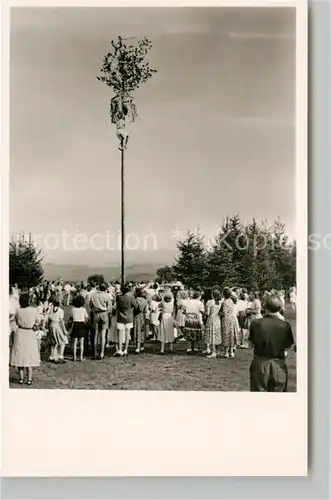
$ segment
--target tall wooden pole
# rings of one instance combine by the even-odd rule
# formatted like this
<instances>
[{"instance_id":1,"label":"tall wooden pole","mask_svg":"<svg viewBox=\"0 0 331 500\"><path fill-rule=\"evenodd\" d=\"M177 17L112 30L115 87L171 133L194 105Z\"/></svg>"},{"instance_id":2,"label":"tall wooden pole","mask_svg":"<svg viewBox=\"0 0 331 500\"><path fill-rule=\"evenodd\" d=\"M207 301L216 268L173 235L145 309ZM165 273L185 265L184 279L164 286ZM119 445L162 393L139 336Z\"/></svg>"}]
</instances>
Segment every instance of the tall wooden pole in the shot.
<instances>
[{"instance_id":1,"label":"tall wooden pole","mask_svg":"<svg viewBox=\"0 0 331 500\"><path fill-rule=\"evenodd\" d=\"M124 208L124 142L122 139L121 144L121 284L123 288L125 281L125 262L124 255L125 239Z\"/></svg>"}]
</instances>

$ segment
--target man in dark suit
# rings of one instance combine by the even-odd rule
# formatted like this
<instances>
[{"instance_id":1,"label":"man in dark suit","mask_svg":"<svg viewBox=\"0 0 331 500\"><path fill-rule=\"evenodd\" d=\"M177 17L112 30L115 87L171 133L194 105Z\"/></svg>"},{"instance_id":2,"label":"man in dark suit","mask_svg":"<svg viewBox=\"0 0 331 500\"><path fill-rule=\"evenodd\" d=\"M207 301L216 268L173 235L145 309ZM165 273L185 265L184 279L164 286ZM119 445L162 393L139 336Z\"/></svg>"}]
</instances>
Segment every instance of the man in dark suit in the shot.
<instances>
[{"instance_id":1,"label":"man in dark suit","mask_svg":"<svg viewBox=\"0 0 331 500\"><path fill-rule=\"evenodd\" d=\"M263 318L252 321L250 328L249 340L254 349L254 357L250 366L250 392L287 392L288 372L285 353L294 343L294 341L291 327L289 323L278 318L277 315L281 309L282 305L278 297L269 297L266 299L265 308L265 314Z\"/></svg>"}]
</instances>

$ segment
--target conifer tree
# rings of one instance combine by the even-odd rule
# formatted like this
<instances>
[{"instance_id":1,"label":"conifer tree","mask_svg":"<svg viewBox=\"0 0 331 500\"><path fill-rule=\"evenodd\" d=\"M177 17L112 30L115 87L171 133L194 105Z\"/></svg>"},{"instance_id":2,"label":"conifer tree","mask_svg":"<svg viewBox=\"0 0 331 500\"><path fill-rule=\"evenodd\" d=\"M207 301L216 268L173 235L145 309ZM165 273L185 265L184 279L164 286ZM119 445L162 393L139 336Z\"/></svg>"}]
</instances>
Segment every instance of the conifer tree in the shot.
<instances>
[{"instance_id":1,"label":"conifer tree","mask_svg":"<svg viewBox=\"0 0 331 500\"><path fill-rule=\"evenodd\" d=\"M28 240L25 235L21 235L21 236L9 243L9 281L13 286L16 282L21 289L26 289L37 285L43 279L43 259L41 250L37 248L32 239L31 235L29 235Z\"/></svg>"}]
</instances>

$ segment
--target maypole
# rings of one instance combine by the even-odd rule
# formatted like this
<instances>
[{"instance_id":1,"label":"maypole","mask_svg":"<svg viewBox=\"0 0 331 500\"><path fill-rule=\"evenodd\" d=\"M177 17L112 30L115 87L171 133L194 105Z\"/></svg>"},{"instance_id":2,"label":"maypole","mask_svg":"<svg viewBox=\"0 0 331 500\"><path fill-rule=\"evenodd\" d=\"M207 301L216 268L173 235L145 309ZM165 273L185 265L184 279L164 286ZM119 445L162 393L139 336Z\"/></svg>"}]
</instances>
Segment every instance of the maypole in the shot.
<instances>
[{"instance_id":1,"label":"maypole","mask_svg":"<svg viewBox=\"0 0 331 500\"><path fill-rule=\"evenodd\" d=\"M134 122L138 115L133 97L131 93L138 89L142 83L147 82L157 70L151 68L147 59L147 55L152 46L151 42L145 37L131 44L127 43L124 38L119 36L116 40L111 41L111 51L104 56L103 63L101 68L102 76L96 78L110 87L115 95L110 101L110 115L111 123L115 124L116 128L116 134L119 141L119 148L121 155L121 282L123 287L125 280L125 191L124 186L125 174L124 161L129 139L129 135L127 131L127 121Z\"/></svg>"}]
</instances>

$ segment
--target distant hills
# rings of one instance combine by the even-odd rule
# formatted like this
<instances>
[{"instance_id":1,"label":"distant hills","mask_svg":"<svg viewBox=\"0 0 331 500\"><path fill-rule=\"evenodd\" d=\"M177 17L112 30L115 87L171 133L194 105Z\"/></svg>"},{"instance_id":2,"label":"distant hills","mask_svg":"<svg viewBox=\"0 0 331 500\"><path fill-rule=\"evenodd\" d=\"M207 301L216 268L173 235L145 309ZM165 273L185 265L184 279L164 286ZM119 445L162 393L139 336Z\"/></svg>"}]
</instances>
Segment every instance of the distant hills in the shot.
<instances>
[{"instance_id":1,"label":"distant hills","mask_svg":"<svg viewBox=\"0 0 331 500\"><path fill-rule=\"evenodd\" d=\"M60 279L72 282L78 282L87 279L88 276L95 274L102 274L107 281L119 279L121 272L120 266L116 265L92 265L94 266L84 265L59 264L51 263L44 263L44 275L46 279L52 280L56 280ZM145 280L149 281L155 279L158 269L172 263L173 259L172 258L160 263L153 262L149 263L143 263L132 264L128 263L125 270L127 280Z\"/></svg>"}]
</instances>

